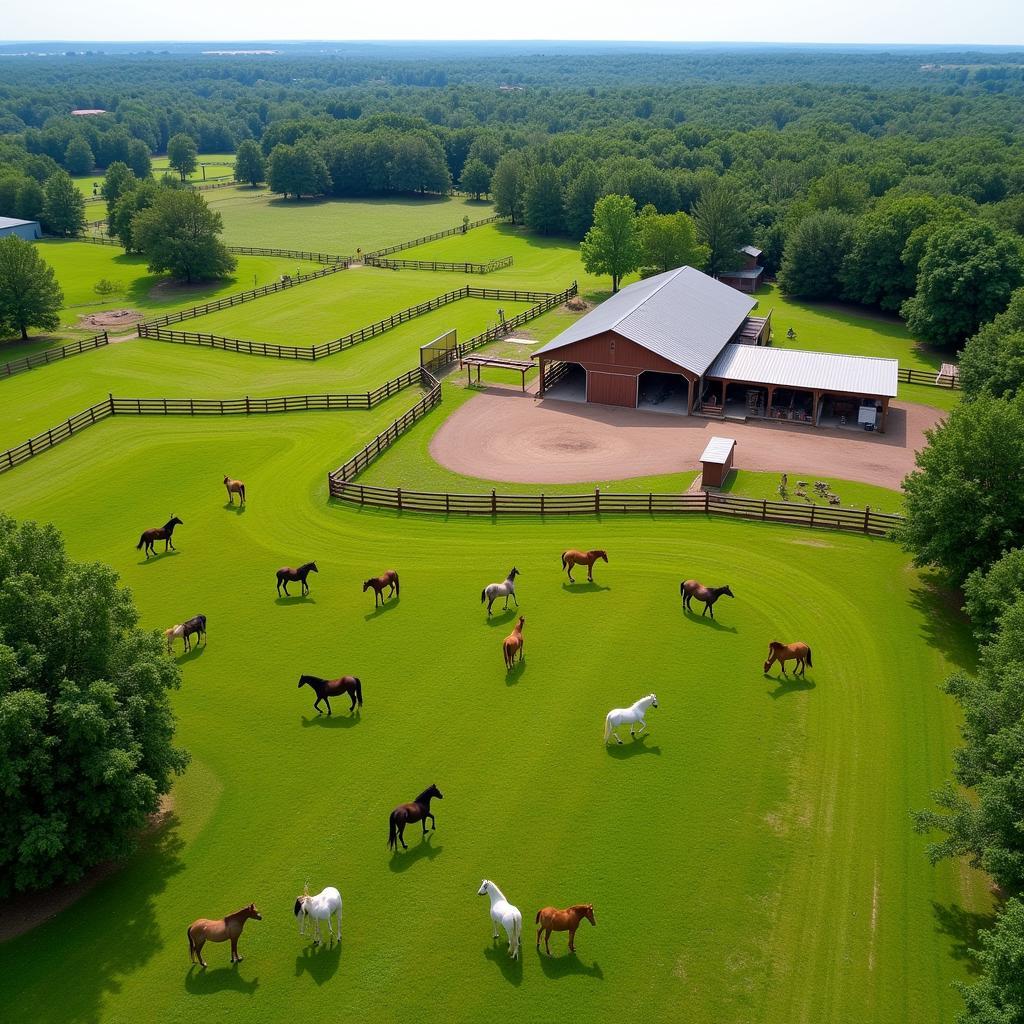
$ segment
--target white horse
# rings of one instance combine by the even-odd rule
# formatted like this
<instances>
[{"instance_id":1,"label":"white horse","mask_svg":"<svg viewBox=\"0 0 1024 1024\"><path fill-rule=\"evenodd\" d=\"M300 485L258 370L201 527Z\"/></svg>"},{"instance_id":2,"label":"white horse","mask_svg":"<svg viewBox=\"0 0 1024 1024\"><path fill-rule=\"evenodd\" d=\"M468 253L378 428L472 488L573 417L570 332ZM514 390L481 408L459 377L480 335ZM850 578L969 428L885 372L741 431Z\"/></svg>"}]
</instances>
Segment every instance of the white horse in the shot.
<instances>
[{"instance_id":1,"label":"white horse","mask_svg":"<svg viewBox=\"0 0 1024 1024\"><path fill-rule=\"evenodd\" d=\"M173 642L176 638L185 641L185 631L184 624L176 624L163 632L166 643L167 654L173 653Z\"/></svg>"},{"instance_id":2,"label":"white horse","mask_svg":"<svg viewBox=\"0 0 1024 1024\"><path fill-rule=\"evenodd\" d=\"M509 903L494 882L484 879L477 895L487 895L490 900L490 914L493 925L493 939L497 940L499 921L506 932L509 941L508 952L513 959L518 959L521 946L522 916L520 910Z\"/></svg>"},{"instance_id":3,"label":"white horse","mask_svg":"<svg viewBox=\"0 0 1024 1024\"><path fill-rule=\"evenodd\" d=\"M518 608L518 601L515 594L515 577L521 573L517 568L513 566L504 582L491 584L485 587L481 594L481 603L487 600L487 616L491 616L491 608L495 600L500 597L505 597L503 610L507 610L509 595L514 599L516 608Z\"/></svg>"},{"instance_id":4,"label":"white horse","mask_svg":"<svg viewBox=\"0 0 1024 1024\"><path fill-rule=\"evenodd\" d=\"M342 899L338 890L333 887L327 887L313 897L305 893L296 899L294 907L294 914L299 925L299 934L305 936L308 918L313 918L313 937L314 945L318 945L321 941L320 922L326 919L332 943L334 939L332 923L332 914L336 915L337 923L337 939L341 941Z\"/></svg>"},{"instance_id":5,"label":"white horse","mask_svg":"<svg viewBox=\"0 0 1024 1024\"><path fill-rule=\"evenodd\" d=\"M628 708L615 708L608 713L605 720L604 743L607 744L610 736L614 736L617 743L622 744L621 740L615 731L621 725L630 724L630 736L639 736L646 728L645 716L649 707L658 708L657 696L652 693L637 701ZM640 723L641 729L634 731L635 723Z\"/></svg>"}]
</instances>

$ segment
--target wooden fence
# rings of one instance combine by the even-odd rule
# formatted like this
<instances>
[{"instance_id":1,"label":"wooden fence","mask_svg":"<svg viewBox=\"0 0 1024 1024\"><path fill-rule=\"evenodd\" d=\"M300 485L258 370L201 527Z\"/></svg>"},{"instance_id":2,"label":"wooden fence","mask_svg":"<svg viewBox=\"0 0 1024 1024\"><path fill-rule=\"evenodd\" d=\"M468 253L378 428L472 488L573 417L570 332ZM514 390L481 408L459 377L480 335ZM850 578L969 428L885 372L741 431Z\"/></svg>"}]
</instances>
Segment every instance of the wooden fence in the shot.
<instances>
[{"instance_id":1,"label":"wooden fence","mask_svg":"<svg viewBox=\"0 0 1024 1024\"><path fill-rule=\"evenodd\" d=\"M470 274L487 274L511 266L513 262L512 255L484 263L394 259L371 257L365 257L363 262L368 265L381 268L398 270L409 269L427 271L454 272Z\"/></svg>"},{"instance_id":2,"label":"wooden fence","mask_svg":"<svg viewBox=\"0 0 1024 1024\"><path fill-rule=\"evenodd\" d=\"M959 374L953 376L943 375L936 371L927 371L905 367L898 367L898 381L903 383L918 384L949 389L961 390Z\"/></svg>"},{"instance_id":3,"label":"wooden fence","mask_svg":"<svg viewBox=\"0 0 1024 1024\"><path fill-rule=\"evenodd\" d=\"M493 215L470 223L439 231L429 235L363 254L364 261L385 256L443 238L466 233L470 230L492 223L509 219L503 215Z\"/></svg>"},{"instance_id":4,"label":"wooden fence","mask_svg":"<svg viewBox=\"0 0 1024 1024\"><path fill-rule=\"evenodd\" d=\"M263 255L302 260L332 265L342 263L348 266L353 262L353 257L325 253L265 247L235 246L226 246L229 253L244 255Z\"/></svg>"},{"instance_id":5,"label":"wooden fence","mask_svg":"<svg viewBox=\"0 0 1024 1024\"><path fill-rule=\"evenodd\" d=\"M9 377L21 372L51 363L87 351L106 346L109 341L107 331L85 339L80 340L61 347L47 350L12 361L0 366L0 378Z\"/></svg>"}]
</instances>

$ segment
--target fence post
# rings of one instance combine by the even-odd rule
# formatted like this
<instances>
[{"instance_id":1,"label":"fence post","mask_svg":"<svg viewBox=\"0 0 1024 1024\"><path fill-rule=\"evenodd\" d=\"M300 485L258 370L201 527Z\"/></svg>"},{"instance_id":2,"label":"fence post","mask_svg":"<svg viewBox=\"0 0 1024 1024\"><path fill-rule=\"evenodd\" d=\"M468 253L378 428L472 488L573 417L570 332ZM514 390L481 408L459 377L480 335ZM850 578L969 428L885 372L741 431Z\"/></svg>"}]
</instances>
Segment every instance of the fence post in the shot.
<instances>
[{"instance_id":1,"label":"fence post","mask_svg":"<svg viewBox=\"0 0 1024 1024\"><path fill-rule=\"evenodd\" d=\"M815 524L815 511L817 506L812 503L810 509L810 525L812 528Z\"/></svg>"},{"instance_id":2,"label":"fence post","mask_svg":"<svg viewBox=\"0 0 1024 1024\"><path fill-rule=\"evenodd\" d=\"M864 516L864 532L867 533L869 532L870 513L870 506L866 506Z\"/></svg>"},{"instance_id":3,"label":"fence post","mask_svg":"<svg viewBox=\"0 0 1024 1024\"><path fill-rule=\"evenodd\" d=\"M496 492L493 487L491 490L491 512L492 516L496 516Z\"/></svg>"},{"instance_id":4,"label":"fence post","mask_svg":"<svg viewBox=\"0 0 1024 1024\"><path fill-rule=\"evenodd\" d=\"M595 510L595 514L600 514L600 488L596 486L594 494Z\"/></svg>"},{"instance_id":5,"label":"fence post","mask_svg":"<svg viewBox=\"0 0 1024 1024\"><path fill-rule=\"evenodd\" d=\"M247 417L250 413L250 396L246 395L245 397L246 411Z\"/></svg>"},{"instance_id":6,"label":"fence post","mask_svg":"<svg viewBox=\"0 0 1024 1024\"><path fill-rule=\"evenodd\" d=\"M766 520L767 499L762 499L762 520Z\"/></svg>"},{"instance_id":7,"label":"fence post","mask_svg":"<svg viewBox=\"0 0 1024 1024\"><path fill-rule=\"evenodd\" d=\"M708 490L704 490L704 494L705 514L709 514L710 508L710 493Z\"/></svg>"},{"instance_id":8,"label":"fence post","mask_svg":"<svg viewBox=\"0 0 1024 1024\"><path fill-rule=\"evenodd\" d=\"M116 413L115 405L112 393L108 393L109 412L112 417Z\"/></svg>"},{"instance_id":9,"label":"fence post","mask_svg":"<svg viewBox=\"0 0 1024 1024\"><path fill-rule=\"evenodd\" d=\"M401 487L396 488L397 502L397 507L400 511L402 508L402 491Z\"/></svg>"},{"instance_id":10,"label":"fence post","mask_svg":"<svg viewBox=\"0 0 1024 1024\"><path fill-rule=\"evenodd\" d=\"M542 517L545 513L545 496L543 491L540 496L540 513Z\"/></svg>"}]
</instances>

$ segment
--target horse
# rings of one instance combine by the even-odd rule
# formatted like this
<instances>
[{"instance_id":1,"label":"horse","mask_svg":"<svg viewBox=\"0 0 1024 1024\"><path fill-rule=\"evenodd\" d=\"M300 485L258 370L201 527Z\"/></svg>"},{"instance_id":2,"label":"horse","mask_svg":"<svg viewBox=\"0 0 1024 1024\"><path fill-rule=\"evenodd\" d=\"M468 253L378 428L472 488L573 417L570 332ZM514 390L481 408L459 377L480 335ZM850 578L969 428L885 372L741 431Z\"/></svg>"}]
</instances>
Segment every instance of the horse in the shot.
<instances>
[{"instance_id":1,"label":"horse","mask_svg":"<svg viewBox=\"0 0 1024 1024\"><path fill-rule=\"evenodd\" d=\"M173 652L173 641L176 639L184 639L184 624L178 624L163 631L163 633L166 643L166 648L169 655Z\"/></svg>"},{"instance_id":2,"label":"horse","mask_svg":"<svg viewBox=\"0 0 1024 1024\"><path fill-rule=\"evenodd\" d=\"M615 731L620 725L630 724L630 735L635 738L641 734L646 728L645 714L650 707L658 708L657 696L652 693L640 699L628 708L615 708L608 713L605 720L604 743L607 744L610 736L614 736L617 743L622 744L621 740ZM635 724L640 722L641 728L634 733Z\"/></svg>"},{"instance_id":3,"label":"horse","mask_svg":"<svg viewBox=\"0 0 1024 1024\"><path fill-rule=\"evenodd\" d=\"M357 706L361 707L363 703L361 684L359 677L345 676L331 680L305 674L300 676L298 683L298 688L308 685L314 690L317 695L314 705L315 710L322 714L318 706L322 701L326 703L328 717L332 714L329 697L348 693L351 701L350 711L354 712Z\"/></svg>"},{"instance_id":4,"label":"horse","mask_svg":"<svg viewBox=\"0 0 1024 1024\"><path fill-rule=\"evenodd\" d=\"M603 559L607 564L608 558L606 551L599 549L586 552L575 550L567 550L561 555L562 567L566 570L570 582L575 582L572 576L572 568L578 565L586 565L588 569L588 582L593 582L593 566L598 559Z\"/></svg>"},{"instance_id":5,"label":"horse","mask_svg":"<svg viewBox=\"0 0 1024 1024\"><path fill-rule=\"evenodd\" d=\"M241 480L233 479L225 474L223 481L227 491L229 499L229 504L234 505L233 498L234 494L238 494L240 498L240 505L245 505L245 484Z\"/></svg>"},{"instance_id":6,"label":"horse","mask_svg":"<svg viewBox=\"0 0 1024 1024\"><path fill-rule=\"evenodd\" d=\"M430 809L431 798L443 799L443 795L433 783L429 788L422 792L413 802L400 805L393 810L389 818L389 828L388 847L393 850L397 850L397 842L401 842L403 849L409 849L404 840L404 829L409 822L422 821L424 838L427 834L426 821L429 817L431 821L431 830L436 830L436 820Z\"/></svg>"},{"instance_id":7,"label":"horse","mask_svg":"<svg viewBox=\"0 0 1024 1024\"><path fill-rule=\"evenodd\" d=\"M552 907L545 907L538 911L535 920L539 925L536 944L539 949L540 935L545 932L545 945L546 951L550 957L549 938L552 931L569 931L569 952L575 953L574 937L577 929L583 919L587 919L595 927L596 923L592 904L581 904L571 906L563 911Z\"/></svg>"},{"instance_id":8,"label":"horse","mask_svg":"<svg viewBox=\"0 0 1024 1024\"><path fill-rule=\"evenodd\" d=\"M508 902L499 888L491 881L484 878L477 895L487 895L490 900L490 914L493 926L493 941L498 939L498 924L500 923L506 932L508 939L508 952L512 959L518 959L521 946L522 916L519 910Z\"/></svg>"},{"instance_id":9,"label":"horse","mask_svg":"<svg viewBox=\"0 0 1024 1024\"><path fill-rule=\"evenodd\" d=\"M515 661L516 654L518 651L520 664L522 662L524 653L523 630L525 618L520 616L511 634L503 640L503 653L506 669L510 672Z\"/></svg>"},{"instance_id":10,"label":"horse","mask_svg":"<svg viewBox=\"0 0 1024 1024\"><path fill-rule=\"evenodd\" d=\"M713 606L718 599L723 596L735 597L728 585L720 587L706 587L698 581L693 579L684 581L680 585L680 592L684 609L692 612L691 603L692 599L696 598L704 603L704 609L702 617L710 611L711 618L714 619Z\"/></svg>"},{"instance_id":11,"label":"horse","mask_svg":"<svg viewBox=\"0 0 1024 1024\"><path fill-rule=\"evenodd\" d=\"M147 560L151 552L155 555L155 542L161 539L165 541L165 554L168 549L175 550L172 540L172 535L176 525L183 525L183 521L174 516L162 527L145 530L140 537L136 550L145 549L145 556Z\"/></svg>"},{"instance_id":12,"label":"horse","mask_svg":"<svg viewBox=\"0 0 1024 1024\"><path fill-rule=\"evenodd\" d=\"M202 948L207 941L216 942L231 941L231 963L239 963L243 959L238 953L237 944L247 919L262 920L262 916L251 902L248 906L219 920L199 919L193 922L187 931L191 964L197 961L204 969L208 966L202 956Z\"/></svg>"},{"instance_id":13,"label":"horse","mask_svg":"<svg viewBox=\"0 0 1024 1024\"><path fill-rule=\"evenodd\" d=\"M522 573L514 566L507 576L504 582L488 584L481 592L481 603L487 600L487 616L491 617L491 608L496 599L503 596L505 600L503 610L507 610L509 596L513 598L517 609L518 603L515 593L515 577Z\"/></svg>"},{"instance_id":14,"label":"horse","mask_svg":"<svg viewBox=\"0 0 1024 1024\"><path fill-rule=\"evenodd\" d=\"M191 618L182 624L184 647L186 652L191 650L190 634L197 634L197 644L200 639L205 645L207 632L206 625L207 620L205 615L198 615Z\"/></svg>"},{"instance_id":15,"label":"horse","mask_svg":"<svg viewBox=\"0 0 1024 1024\"><path fill-rule=\"evenodd\" d=\"M289 582L301 581L302 596L308 595L309 591L307 577L310 572L318 572L318 568L315 562L308 562L296 568L288 567L281 568L276 572L278 597L281 597L281 589L283 585L285 596L290 596L287 588Z\"/></svg>"},{"instance_id":16,"label":"horse","mask_svg":"<svg viewBox=\"0 0 1024 1024\"><path fill-rule=\"evenodd\" d=\"M381 596L385 587L390 587L388 598L393 595L400 596L399 578L396 570L386 570L382 575L366 580L362 588L364 593L372 587L375 593L375 609L379 604L383 604L386 599Z\"/></svg>"},{"instance_id":17,"label":"horse","mask_svg":"<svg viewBox=\"0 0 1024 1024\"><path fill-rule=\"evenodd\" d=\"M337 918L337 936L339 943L341 939L342 899L338 890L333 887L326 887L315 896L310 896L307 891L297 898L294 905L294 914L299 926L299 934L305 937L308 920L313 919L313 945L319 945L321 941L320 922L327 920L331 943L335 940L332 924L332 913Z\"/></svg>"},{"instance_id":18,"label":"horse","mask_svg":"<svg viewBox=\"0 0 1024 1024\"><path fill-rule=\"evenodd\" d=\"M784 664L789 660L796 660L797 664L794 675L805 675L805 668L809 666L813 668L811 648L806 644L801 642L786 644L776 641L771 641L769 645L769 656L762 669L766 675L772 664L778 661L783 675L788 675Z\"/></svg>"}]
</instances>

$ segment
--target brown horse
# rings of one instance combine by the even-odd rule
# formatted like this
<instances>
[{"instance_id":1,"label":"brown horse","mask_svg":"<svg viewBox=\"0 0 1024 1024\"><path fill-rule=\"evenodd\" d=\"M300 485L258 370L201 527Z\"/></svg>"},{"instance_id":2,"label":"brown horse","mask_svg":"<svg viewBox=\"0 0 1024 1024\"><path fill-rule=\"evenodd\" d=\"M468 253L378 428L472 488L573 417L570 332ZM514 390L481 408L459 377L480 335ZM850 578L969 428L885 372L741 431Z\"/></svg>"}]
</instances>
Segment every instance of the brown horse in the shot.
<instances>
[{"instance_id":1,"label":"brown horse","mask_svg":"<svg viewBox=\"0 0 1024 1024\"><path fill-rule=\"evenodd\" d=\"M769 647L769 656L764 665L763 670L766 675L771 665L777 661L780 665L783 675L787 675L785 663L790 660L796 660L798 666L794 671L794 675L805 675L805 666L813 667L811 649L807 644L800 642L786 644L776 641L771 641Z\"/></svg>"},{"instance_id":2,"label":"brown horse","mask_svg":"<svg viewBox=\"0 0 1024 1024\"><path fill-rule=\"evenodd\" d=\"M520 616L511 634L503 640L503 653L506 669L510 672L515 661L516 654L518 651L520 663L523 659L523 629L525 622L525 618Z\"/></svg>"},{"instance_id":3,"label":"brown horse","mask_svg":"<svg viewBox=\"0 0 1024 1024\"><path fill-rule=\"evenodd\" d=\"M307 577L310 572L319 572L315 562L310 562L302 565L297 568L289 567L280 568L276 573L278 594L280 598L282 585L286 596L290 596L288 589L288 582L300 581L302 596L309 594L309 587L307 581Z\"/></svg>"},{"instance_id":4,"label":"brown horse","mask_svg":"<svg viewBox=\"0 0 1024 1024\"><path fill-rule=\"evenodd\" d=\"M383 604L386 599L381 596L383 591L386 587L390 588L387 597L400 595L399 579L397 571L392 569L385 571L382 575L366 580L362 588L364 593L372 587L375 593L375 608L379 604Z\"/></svg>"},{"instance_id":5,"label":"brown horse","mask_svg":"<svg viewBox=\"0 0 1024 1024\"><path fill-rule=\"evenodd\" d=\"M427 834L426 821L428 817L431 821L431 830L436 830L436 821L430 809L431 798L443 799L443 795L433 783L429 788L419 795L413 802L400 805L393 810L389 818L389 828L388 847L393 850L397 850L397 843L401 842L403 849L409 849L403 838L406 824L418 821L422 821L423 837Z\"/></svg>"},{"instance_id":6,"label":"brown horse","mask_svg":"<svg viewBox=\"0 0 1024 1024\"><path fill-rule=\"evenodd\" d=\"M534 922L539 924L536 944L539 949L541 933L544 933L546 951L550 957L549 937L552 931L569 931L569 951L575 954L574 936L582 920L587 919L595 927L596 923L592 904L572 906L564 910L560 910L553 907L546 907L538 911Z\"/></svg>"},{"instance_id":7,"label":"brown horse","mask_svg":"<svg viewBox=\"0 0 1024 1024\"><path fill-rule=\"evenodd\" d=\"M231 941L231 963L241 962L243 958L238 954L237 944L247 919L262 920L262 916L252 903L246 907L219 920L199 919L193 922L187 931L191 964L198 961L203 969L208 966L202 955L202 948L207 941L216 942Z\"/></svg>"},{"instance_id":8,"label":"brown horse","mask_svg":"<svg viewBox=\"0 0 1024 1024\"><path fill-rule=\"evenodd\" d=\"M245 505L245 484L241 480L233 479L225 475L223 481L227 491L229 499L229 504L234 505L233 498L234 494L238 494L240 498L240 505Z\"/></svg>"},{"instance_id":9,"label":"brown horse","mask_svg":"<svg viewBox=\"0 0 1024 1024\"><path fill-rule=\"evenodd\" d=\"M720 587L707 587L698 581L691 579L680 583L680 592L684 609L692 612L691 603L693 597L704 603L704 609L702 613L702 617L710 611L711 618L714 619L713 605L722 596L735 597L728 585Z\"/></svg>"},{"instance_id":10,"label":"brown horse","mask_svg":"<svg viewBox=\"0 0 1024 1024\"><path fill-rule=\"evenodd\" d=\"M320 715L322 712L318 707L322 700L326 704L328 717L332 714L329 697L347 694L351 701L350 711L354 712L357 706L361 707L363 702L360 678L352 676L345 676L331 680L304 674L299 677L298 688L308 685L313 689L317 696L313 707Z\"/></svg>"},{"instance_id":11,"label":"brown horse","mask_svg":"<svg viewBox=\"0 0 1024 1024\"><path fill-rule=\"evenodd\" d=\"M205 615L198 615L189 619L181 624L185 652L191 651L192 645L190 639L191 635L195 634L197 638L196 642L197 644L201 641L205 644L206 640L207 626L207 620Z\"/></svg>"},{"instance_id":12,"label":"brown horse","mask_svg":"<svg viewBox=\"0 0 1024 1024\"><path fill-rule=\"evenodd\" d=\"M578 565L586 565L588 570L588 582L593 582L593 566L599 558L608 563L608 557L606 551L599 549L586 552L575 550L564 551L561 556L562 566L566 571L570 582L575 582L572 576L572 568Z\"/></svg>"},{"instance_id":13,"label":"brown horse","mask_svg":"<svg viewBox=\"0 0 1024 1024\"><path fill-rule=\"evenodd\" d=\"M165 541L165 554L168 549L175 550L172 540L172 535L176 525L183 525L183 521L176 517L172 517L163 527L145 530L141 535L136 548L138 550L145 548L145 556L147 560L151 552L155 555L155 542L161 539Z\"/></svg>"}]
</instances>

